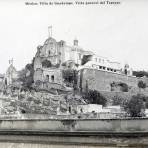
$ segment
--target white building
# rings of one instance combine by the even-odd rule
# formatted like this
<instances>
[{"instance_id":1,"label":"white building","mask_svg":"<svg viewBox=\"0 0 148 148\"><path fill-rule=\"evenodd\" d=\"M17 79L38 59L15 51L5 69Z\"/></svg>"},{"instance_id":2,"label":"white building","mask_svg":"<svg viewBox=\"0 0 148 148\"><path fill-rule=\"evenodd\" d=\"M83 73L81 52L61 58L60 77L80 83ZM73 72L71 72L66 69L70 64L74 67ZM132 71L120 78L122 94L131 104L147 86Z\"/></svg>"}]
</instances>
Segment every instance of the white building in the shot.
<instances>
[{"instance_id":1,"label":"white building","mask_svg":"<svg viewBox=\"0 0 148 148\"><path fill-rule=\"evenodd\" d=\"M83 68L88 68L101 70L111 72L117 73L121 73L121 68L122 70L121 64L118 62L111 61L107 58L95 55L95 54L91 55L90 55L87 63L80 67Z\"/></svg>"},{"instance_id":2,"label":"white building","mask_svg":"<svg viewBox=\"0 0 148 148\"><path fill-rule=\"evenodd\" d=\"M78 115L80 113L85 113L83 114L88 113L94 113L92 112L97 113L98 113L102 111L102 105L94 104L86 104L84 105L77 105L77 111Z\"/></svg>"}]
</instances>

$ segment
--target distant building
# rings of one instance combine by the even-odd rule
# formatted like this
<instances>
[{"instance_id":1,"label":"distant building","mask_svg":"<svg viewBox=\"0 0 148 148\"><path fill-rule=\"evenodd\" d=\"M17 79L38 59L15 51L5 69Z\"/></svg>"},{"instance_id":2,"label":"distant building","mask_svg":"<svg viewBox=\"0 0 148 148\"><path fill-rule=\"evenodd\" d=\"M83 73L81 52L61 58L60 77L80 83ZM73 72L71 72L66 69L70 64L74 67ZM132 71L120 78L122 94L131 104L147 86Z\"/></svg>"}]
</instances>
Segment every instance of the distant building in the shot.
<instances>
[{"instance_id":1,"label":"distant building","mask_svg":"<svg viewBox=\"0 0 148 148\"><path fill-rule=\"evenodd\" d=\"M122 113L123 111L121 110L123 110L120 105L116 105L118 106L109 106L102 108L105 110L103 111L108 110L109 110L110 113Z\"/></svg>"},{"instance_id":2,"label":"distant building","mask_svg":"<svg viewBox=\"0 0 148 148\"><path fill-rule=\"evenodd\" d=\"M109 60L108 58L95 55L95 54L91 55L90 55L87 63L82 66L81 68L88 68L101 70L111 72L117 73L121 73L121 68L122 70L121 64L118 62L114 62Z\"/></svg>"},{"instance_id":3,"label":"distant building","mask_svg":"<svg viewBox=\"0 0 148 148\"><path fill-rule=\"evenodd\" d=\"M18 73L16 69L13 65L13 63L11 63L6 72L5 77L5 83L4 81L5 85L9 85L13 83L14 80L18 78Z\"/></svg>"},{"instance_id":4,"label":"distant building","mask_svg":"<svg viewBox=\"0 0 148 148\"><path fill-rule=\"evenodd\" d=\"M83 114L88 113L98 113L102 111L102 105L94 104L87 104L83 105L77 105L77 112L78 114L81 113L85 113Z\"/></svg>"}]
</instances>

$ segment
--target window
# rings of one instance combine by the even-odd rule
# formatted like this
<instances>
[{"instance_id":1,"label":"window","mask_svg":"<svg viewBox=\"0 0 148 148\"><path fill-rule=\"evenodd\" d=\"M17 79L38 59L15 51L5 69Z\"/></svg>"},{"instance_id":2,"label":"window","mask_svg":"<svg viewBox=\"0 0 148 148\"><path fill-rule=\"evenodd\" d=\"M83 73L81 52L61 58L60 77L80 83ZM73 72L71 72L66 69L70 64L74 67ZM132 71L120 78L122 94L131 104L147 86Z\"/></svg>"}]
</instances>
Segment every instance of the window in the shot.
<instances>
[{"instance_id":1,"label":"window","mask_svg":"<svg viewBox=\"0 0 148 148\"><path fill-rule=\"evenodd\" d=\"M51 76L51 81L54 82L54 75Z\"/></svg>"},{"instance_id":2,"label":"window","mask_svg":"<svg viewBox=\"0 0 148 148\"><path fill-rule=\"evenodd\" d=\"M69 113L71 113L72 109L71 110L71 106L69 106Z\"/></svg>"},{"instance_id":3,"label":"window","mask_svg":"<svg viewBox=\"0 0 148 148\"><path fill-rule=\"evenodd\" d=\"M95 58L96 63L97 62L97 58Z\"/></svg>"},{"instance_id":4,"label":"window","mask_svg":"<svg viewBox=\"0 0 148 148\"><path fill-rule=\"evenodd\" d=\"M102 69L102 66L99 66L99 69Z\"/></svg>"},{"instance_id":5,"label":"window","mask_svg":"<svg viewBox=\"0 0 148 148\"><path fill-rule=\"evenodd\" d=\"M50 82L49 81L49 75L46 75L46 81Z\"/></svg>"}]
</instances>

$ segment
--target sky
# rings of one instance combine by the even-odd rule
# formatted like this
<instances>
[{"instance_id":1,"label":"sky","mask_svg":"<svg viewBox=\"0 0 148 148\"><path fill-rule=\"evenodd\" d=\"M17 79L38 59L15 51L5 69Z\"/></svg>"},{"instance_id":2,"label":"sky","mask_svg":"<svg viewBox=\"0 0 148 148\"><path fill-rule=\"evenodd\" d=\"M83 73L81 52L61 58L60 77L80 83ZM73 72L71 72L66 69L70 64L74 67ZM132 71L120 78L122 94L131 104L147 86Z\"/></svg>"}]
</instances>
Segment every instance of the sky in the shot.
<instances>
[{"instance_id":1,"label":"sky","mask_svg":"<svg viewBox=\"0 0 148 148\"><path fill-rule=\"evenodd\" d=\"M120 0L121 4L119 5L91 5L55 6L39 6L41 5L36 6L34 5L26 6L24 0L1 0L0 3L0 73L5 73L9 65L9 59L14 58L14 65L18 71L19 70L22 69L26 64L31 62L32 58L34 57L37 50L37 45L43 45L44 41L48 38L48 26L52 25L53 29L52 31L52 35L57 41L64 40L66 41L68 45L72 45L75 38L79 39L79 46L86 50L90 50L100 56L104 56L124 64L128 63L133 70L144 70L148 71L148 4L148 0ZM28 0L28 2L35 2L35 0ZM52 0L43 0L49 2ZM62 0L65 1L72 1L70 0ZM61 0L54 0L57 1L63 1ZM85 2L85 0L80 0ZM91 0L86 0L89 1L93 1Z\"/></svg>"}]
</instances>

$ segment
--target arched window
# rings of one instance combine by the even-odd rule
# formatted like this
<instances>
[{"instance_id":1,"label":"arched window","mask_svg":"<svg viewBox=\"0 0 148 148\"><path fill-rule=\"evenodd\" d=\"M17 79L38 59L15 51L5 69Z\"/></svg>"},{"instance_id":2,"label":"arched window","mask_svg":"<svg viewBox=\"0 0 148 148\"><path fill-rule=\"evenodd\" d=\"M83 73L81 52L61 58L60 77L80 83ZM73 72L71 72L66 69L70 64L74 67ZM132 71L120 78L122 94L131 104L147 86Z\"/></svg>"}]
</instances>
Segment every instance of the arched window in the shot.
<instances>
[{"instance_id":1,"label":"arched window","mask_svg":"<svg viewBox=\"0 0 148 148\"><path fill-rule=\"evenodd\" d=\"M46 81L50 82L49 81L49 75L46 75Z\"/></svg>"},{"instance_id":2,"label":"arched window","mask_svg":"<svg viewBox=\"0 0 148 148\"><path fill-rule=\"evenodd\" d=\"M69 106L69 113L71 113L71 106Z\"/></svg>"},{"instance_id":3,"label":"arched window","mask_svg":"<svg viewBox=\"0 0 148 148\"><path fill-rule=\"evenodd\" d=\"M50 53L50 49L48 52L48 55L50 55L51 51Z\"/></svg>"},{"instance_id":4,"label":"arched window","mask_svg":"<svg viewBox=\"0 0 148 148\"><path fill-rule=\"evenodd\" d=\"M5 85L7 85L7 79L5 79Z\"/></svg>"},{"instance_id":5,"label":"arched window","mask_svg":"<svg viewBox=\"0 0 148 148\"><path fill-rule=\"evenodd\" d=\"M54 75L51 76L51 81L54 82Z\"/></svg>"}]
</instances>

